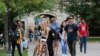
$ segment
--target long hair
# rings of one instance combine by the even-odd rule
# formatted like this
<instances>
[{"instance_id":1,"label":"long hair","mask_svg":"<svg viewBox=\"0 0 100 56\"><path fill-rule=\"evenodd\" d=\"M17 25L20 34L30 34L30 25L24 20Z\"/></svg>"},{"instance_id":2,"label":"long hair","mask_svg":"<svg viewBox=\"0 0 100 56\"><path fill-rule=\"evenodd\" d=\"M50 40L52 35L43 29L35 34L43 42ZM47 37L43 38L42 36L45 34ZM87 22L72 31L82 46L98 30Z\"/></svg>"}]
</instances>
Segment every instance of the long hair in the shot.
<instances>
[{"instance_id":1,"label":"long hair","mask_svg":"<svg viewBox=\"0 0 100 56\"><path fill-rule=\"evenodd\" d=\"M63 21L60 26L60 34L62 34L63 30L63 26L64 28L63 23L65 21Z\"/></svg>"},{"instance_id":2,"label":"long hair","mask_svg":"<svg viewBox=\"0 0 100 56\"><path fill-rule=\"evenodd\" d=\"M60 26L60 32L62 35L63 29L65 26L63 26L63 23L68 21L68 19L67 19L63 21Z\"/></svg>"}]
</instances>

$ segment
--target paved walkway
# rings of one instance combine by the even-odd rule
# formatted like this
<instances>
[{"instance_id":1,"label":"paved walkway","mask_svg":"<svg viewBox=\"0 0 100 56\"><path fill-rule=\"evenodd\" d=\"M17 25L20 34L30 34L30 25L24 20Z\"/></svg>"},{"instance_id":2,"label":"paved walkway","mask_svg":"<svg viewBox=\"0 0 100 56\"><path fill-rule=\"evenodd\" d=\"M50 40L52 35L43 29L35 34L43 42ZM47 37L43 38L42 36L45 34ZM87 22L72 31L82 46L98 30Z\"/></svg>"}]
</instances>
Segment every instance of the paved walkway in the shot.
<instances>
[{"instance_id":1,"label":"paved walkway","mask_svg":"<svg viewBox=\"0 0 100 56\"><path fill-rule=\"evenodd\" d=\"M76 47L77 51L77 55L75 56L100 56L100 43L88 43L87 52L87 54L81 53L79 50L79 45L78 42ZM28 56L33 56L33 52L35 47L35 43L31 42L29 43ZM61 47L59 45L58 55L56 56L62 56L61 53ZM67 56L70 56L69 52ZM60 44L60 43L59 42L59 44Z\"/></svg>"}]
</instances>

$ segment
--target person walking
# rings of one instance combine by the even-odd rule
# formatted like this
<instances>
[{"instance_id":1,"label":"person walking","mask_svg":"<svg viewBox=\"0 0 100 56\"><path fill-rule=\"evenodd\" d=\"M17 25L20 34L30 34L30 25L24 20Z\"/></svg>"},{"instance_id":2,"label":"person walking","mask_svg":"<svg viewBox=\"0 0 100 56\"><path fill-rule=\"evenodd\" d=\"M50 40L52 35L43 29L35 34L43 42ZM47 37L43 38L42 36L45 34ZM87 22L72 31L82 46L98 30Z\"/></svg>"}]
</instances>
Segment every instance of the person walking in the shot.
<instances>
[{"instance_id":1,"label":"person walking","mask_svg":"<svg viewBox=\"0 0 100 56\"><path fill-rule=\"evenodd\" d=\"M53 43L54 55L57 55L59 44L59 39L60 39L59 35L60 27L58 23L57 24L56 19L58 18L54 17L51 19L52 21L50 24L50 29L52 29L55 33L53 34L55 34L54 38Z\"/></svg>"},{"instance_id":2,"label":"person walking","mask_svg":"<svg viewBox=\"0 0 100 56\"><path fill-rule=\"evenodd\" d=\"M19 28L22 34L22 38L23 38L21 41L21 45L20 43L21 47L21 52L23 52L24 47L23 46L24 34L24 26L22 22L18 20L18 24L20 27Z\"/></svg>"},{"instance_id":3,"label":"person walking","mask_svg":"<svg viewBox=\"0 0 100 56\"><path fill-rule=\"evenodd\" d=\"M22 38L22 34L20 28L20 24L19 26L18 21L16 25L15 23L12 27L12 32L10 32L11 41L12 45L12 56L14 56L15 48L16 45L20 56L22 56L21 50L21 46L20 46Z\"/></svg>"},{"instance_id":4,"label":"person walking","mask_svg":"<svg viewBox=\"0 0 100 56\"><path fill-rule=\"evenodd\" d=\"M79 26L80 39L80 52L82 52L82 47L84 47L84 53L86 53L87 45L87 38L89 35L89 29L88 31L89 28L87 24L84 19L81 19Z\"/></svg>"},{"instance_id":5,"label":"person walking","mask_svg":"<svg viewBox=\"0 0 100 56\"><path fill-rule=\"evenodd\" d=\"M64 28L66 24L66 21L63 21L60 28L60 35L61 41L61 45L62 49L61 47L62 51L62 56L66 56L67 54L67 40L66 42L67 38L68 37L64 38Z\"/></svg>"},{"instance_id":6,"label":"person walking","mask_svg":"<svg viewBox=\"0 0 100 56\"><path fill-rule=\"evenodd\" d=\"M49 29L50 29L48 34L47 43L48 48L49 56L54 56L54 55L53 42L55 40L56 32L54 24L56 18L55 17L51 17L53 18L50 18L48 23L49 25Z\"/></svg>"},{"instance_id":7,"label":"person walking","mask_svg":"<svg viewBox=\"0 0 100 56\"><path fill-rule=\"evenodd\" d=\"M76 56L76 43L78 31L78 27L74 22L74 16L70 16L66 19L68 20L68 24L66 25L64 29L65 31L64 37L65 36L66 37L67 35L67 41L69 49L71 56Z\"/></svg>"},{"instance_id":8,"label":"person walking","mask_svg":"<svg viewBox=\"0 0 100 56\"><path fill-rule=\"evenodd\" d=\"M30 42L32 42L33 34L33 32L31 26L29 26L29 31L28 29L29 34L29 38Z\"/></svg>"}]
</instances>

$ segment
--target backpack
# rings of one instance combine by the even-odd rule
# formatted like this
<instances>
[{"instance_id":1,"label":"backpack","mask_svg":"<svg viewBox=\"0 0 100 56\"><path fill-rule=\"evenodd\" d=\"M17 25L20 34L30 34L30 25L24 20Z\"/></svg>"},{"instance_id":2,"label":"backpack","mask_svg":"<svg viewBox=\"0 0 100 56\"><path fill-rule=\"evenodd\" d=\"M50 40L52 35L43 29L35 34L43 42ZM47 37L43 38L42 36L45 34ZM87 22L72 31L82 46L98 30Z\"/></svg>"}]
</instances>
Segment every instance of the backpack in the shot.
<instances>
[{"instance_id":1,"label":"backpack","mask_svg":"<svg viewBox=\"0 0 100 56\"><path fill-rule=\"evenodd\" d=\"M16 31L10 31L9 34L10 37L12 42L16 42L17 40L20 36L20 34L18 30L14 30Z\"/></svg>"},{"instance_id":2,"label":"backpack","mask_svg":"<svg viewBox=\"0 0 100 56\"><path fill-rule=\"evenodd\" d=\"M54 40L55 38L55 31L52 29L50 29L48 39L50 39Z\"/></svg>"}]
</instances>

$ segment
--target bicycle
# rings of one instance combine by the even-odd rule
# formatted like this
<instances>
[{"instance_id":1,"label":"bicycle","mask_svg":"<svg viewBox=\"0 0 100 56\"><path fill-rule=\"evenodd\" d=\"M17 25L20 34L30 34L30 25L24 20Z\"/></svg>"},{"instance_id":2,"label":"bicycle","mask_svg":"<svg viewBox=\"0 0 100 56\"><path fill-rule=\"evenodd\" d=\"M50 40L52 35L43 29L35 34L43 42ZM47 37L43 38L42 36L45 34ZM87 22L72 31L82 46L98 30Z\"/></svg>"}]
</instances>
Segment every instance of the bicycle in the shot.
<instances>
[{"instance_id":1,"label":"bicycle","mask_svg":"<svg viewBox=\"0 0 100 56\"><path fill-rule=\"evenodd\" d=\"M38 41L38 42L36 46L34 51L33 56L44 56L42 55L47 56L48 56L48 51L47 46L46 39L41 39L39 40Z\"/></svg>"}]
</instances>

